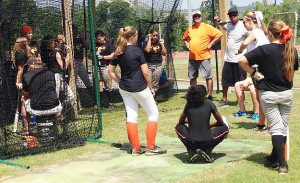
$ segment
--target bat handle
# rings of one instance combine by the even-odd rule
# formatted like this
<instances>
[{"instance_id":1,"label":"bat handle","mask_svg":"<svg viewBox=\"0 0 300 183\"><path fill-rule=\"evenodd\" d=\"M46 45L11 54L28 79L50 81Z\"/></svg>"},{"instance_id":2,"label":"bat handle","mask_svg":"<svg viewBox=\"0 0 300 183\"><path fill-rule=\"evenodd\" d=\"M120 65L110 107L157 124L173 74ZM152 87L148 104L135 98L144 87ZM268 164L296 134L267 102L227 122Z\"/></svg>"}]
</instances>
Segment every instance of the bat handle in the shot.
<instances>
[{"instance_id":1,"label":"bat handle","mask_svg":"<svg viewBox=\"0 0 300 183\"><path fill-rule=\"evenodd\" d=\"M17 132L17 128L19 116L19 111L16 111L15 118L14 119L14 123L13 132L16 133Z\"/></svg>"}]
</instances>

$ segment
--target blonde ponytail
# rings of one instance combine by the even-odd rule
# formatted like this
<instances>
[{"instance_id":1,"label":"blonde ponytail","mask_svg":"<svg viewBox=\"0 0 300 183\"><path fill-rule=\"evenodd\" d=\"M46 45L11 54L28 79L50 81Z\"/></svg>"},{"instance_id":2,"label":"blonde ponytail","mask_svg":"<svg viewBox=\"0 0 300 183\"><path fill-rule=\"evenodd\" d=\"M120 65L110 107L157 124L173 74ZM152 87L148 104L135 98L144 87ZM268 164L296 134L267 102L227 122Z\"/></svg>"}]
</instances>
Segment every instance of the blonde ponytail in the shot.
<instances>
[{"instance_id":1,"label":"blonde ponytail","mask_svg":"<svg viewBox=\"0 0 300 183\"><path fill-rule=\"evenodd\" d=\"M135 27L129 26L128 26L124 28L120 28L119 33L116 44L117 44L117 49L116 47L115 55L118 56L124 53L125 50L130 37L134 36L136 33L137 32Z\"/></svg>"}]
</instances>

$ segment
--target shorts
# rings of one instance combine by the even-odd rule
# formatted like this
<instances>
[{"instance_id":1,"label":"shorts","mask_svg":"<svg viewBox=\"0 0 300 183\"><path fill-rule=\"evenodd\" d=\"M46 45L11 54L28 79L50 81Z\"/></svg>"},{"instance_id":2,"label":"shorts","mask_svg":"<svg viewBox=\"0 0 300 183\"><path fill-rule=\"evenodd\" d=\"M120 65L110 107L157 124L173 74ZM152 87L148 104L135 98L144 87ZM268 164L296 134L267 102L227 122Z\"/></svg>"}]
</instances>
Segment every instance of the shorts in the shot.
<instances>
[{"instance_id":1,"label":"shorts","mask_svg":"<svg viewBox=\"0 0 300 183\"><path fill-rule=\"evenodd\" d=\"M198 77L198 75L199 71L203 79L211 79L212 77L212 68L211 64L210 59L201 60L197 61L191 59L189 60L188 69L188 75L189 79L193 79Z\"/></svg>"},{"instance_id":2,"label":"shorts","mask_svg":"<svg viewBox=\"0 0 300 183\"><path fill-rule=\"evenodd\" d=\"M238 63L235 63L225 62L223 67L222 74L222 86L234 86L236 82L241 81L246 79L247 75L247 73L240 67Z\"/></svg>"}]
</instances>

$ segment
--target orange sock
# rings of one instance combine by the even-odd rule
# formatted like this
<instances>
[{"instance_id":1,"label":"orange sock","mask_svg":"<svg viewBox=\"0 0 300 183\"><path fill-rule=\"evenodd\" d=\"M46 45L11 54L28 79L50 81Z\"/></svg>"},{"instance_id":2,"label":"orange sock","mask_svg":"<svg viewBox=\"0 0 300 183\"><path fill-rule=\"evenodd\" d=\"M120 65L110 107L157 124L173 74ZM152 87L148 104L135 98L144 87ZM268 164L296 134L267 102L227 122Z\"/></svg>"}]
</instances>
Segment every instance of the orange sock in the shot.
<instances>
[{"instance_id":1,"label":"orange sock","mask_svg":"<svg viewBox=\"0 0 300 183\"><path fill-rule=\"evenodd\" d=\"M155 143L156 134L157 130L157 122L149 121L148 121L146 130L147 140L147 145L149 149L152 149L154 147Z\"/></svg>"},{"instance_id":2,"label":"orange sock","mask_svg":"<svg viewBox=\"0 0 300 183\"><path fill-rule=\"evenodd\" d=\"M133 148L138 149L140 149L140 146L138 132L138 125L139 124L135 123L126 122L127 132Z\"/></svg>"}]
</instances>

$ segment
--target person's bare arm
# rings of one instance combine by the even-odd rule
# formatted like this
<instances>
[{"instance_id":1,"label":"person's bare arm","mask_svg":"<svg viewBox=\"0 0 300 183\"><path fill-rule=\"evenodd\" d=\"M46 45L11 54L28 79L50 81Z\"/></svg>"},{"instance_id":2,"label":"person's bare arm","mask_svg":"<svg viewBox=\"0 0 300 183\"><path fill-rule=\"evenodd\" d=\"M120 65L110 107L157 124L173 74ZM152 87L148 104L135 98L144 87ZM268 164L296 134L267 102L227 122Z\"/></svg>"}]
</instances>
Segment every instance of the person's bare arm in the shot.
<instances>
[{"instance_id":1,"label":"person's bare arm","mask_svg":"<svg viewBox=\"0 0 300 183\"><path fill-rule=\"evenodd\" d=\"M103 59L107 60L111 60L113 58L114 54L114 52L113 52L109 55L103 56Z\"/></svg>"},{"instance_id":2,"label":"person's bare arm","mask_svg":"<svg viewBox=\"0 0 300 183\"><path fill-rule=\"evenodd\" d=\"M188 123L188 120L186 114L183 112L180 117L179 119L179 123L183 124Z\"/></svg>"},{"instance_id":3,"label":"person's bare arm","mask_svg":"<svg viewBox=\"0 0 300 183\"><path fill-rule=\"evenodd\" d=\"M190 47L189 40L184 40L184 43L187 49L190 50Z\"/></svg>"},{"instance_id":4,"label":"person's bare arm","mask_svg":"<svg viewBox=\"0 0 300 183\"><path fill-rule=\"evenodd\" d=\"M243 56L239 58L238 61L239 65L243 68L242 69L248 73L252 74L255 70L255 69L250 66L248 61L246 57L244 56Z\"/></svg>"},{"instance_id":5,"label":"person's bare arm","mask_svg":"<svg viewBox=\"0 0 300 183\"><path fill-rule=\"evenodd\" d=\"M164 39L160 39L160 43L162 48L162 55L165 56L167 55L167 50L164 43L165 43Z\"/></svg>"},{"instance_id":6,"label":"person's bare arm","mask_svg":"<svg viewBox=\"0 0 300 183\"><path fill-rule=\"evenodd\" d=\"M151 42L151 34L149 34L148 37L147 43L145 48L144 49L145 52L150 53L152 47Z\"/></svg>"},{"instance_id":7,"label":"person's bare arm","mask_svg":"<svg viewBox=\"0 0 300 183\"><path fill-rule=\"evenodd\" d=\"M216 122L209 125L211 127L213 127L225 125L223 121L222 117L218 111L217 112L213 114L215 119L216 119Z\"/></svg>"},{"instance_id":8,"label":"person's bare arm","mask_svg":"<svg viewBox=\"0 0 300 183\"><path fill-rule=\"evenodd\" d=\"M116 68L117 66L109 64L108 68L108 72L111 77L115 82L119 84L121 79L117 73L116 72Z\"/></svg>"},{"instance_id":9,"label":"person's bare arm","mask_svg":"<svg viewBox=\"0 0 300 183\"><path fill-rule=\"evenodd\" d=\"M22 82L22 78L24 70L24 65L18 65L18 71L16 81L16 85L18 90L22 90L23 87Z\"/></svg>"},{"instance_id":10,"label":"person's bare arm","mask_svg":"<svg viewBox=\"0 0 300 183\"><path fill-rule=\"evenodd\" d=\"M235 54L238 54L242 53L244 49L246 49L248 45L252 42L256 40L256 39L253 33L250 33L247 37L242 43L240 47Z\"/></svg>"},{"instance_id":11,"label":"person's bare arm","mask_svg":"<svg viewBox=\"0 0 300 183\"><path fill-rule=\"evenodd\" d=\"M220 36L218 36L211 40L212 41L208 44L207 48L210 49L211 49L211 47L219 41L223 35L222 33Z\"/></svg>"}]
</instances>

